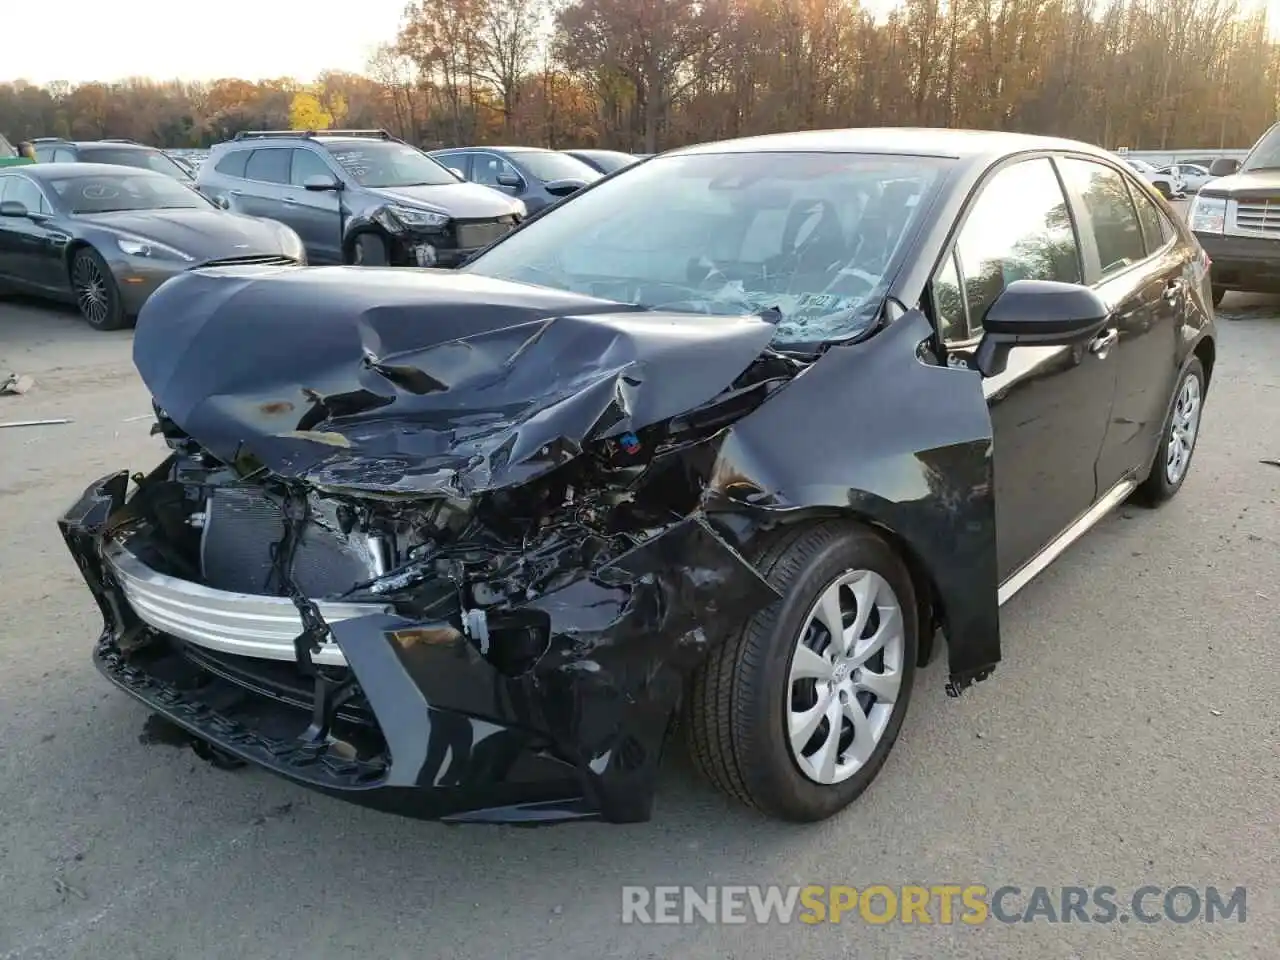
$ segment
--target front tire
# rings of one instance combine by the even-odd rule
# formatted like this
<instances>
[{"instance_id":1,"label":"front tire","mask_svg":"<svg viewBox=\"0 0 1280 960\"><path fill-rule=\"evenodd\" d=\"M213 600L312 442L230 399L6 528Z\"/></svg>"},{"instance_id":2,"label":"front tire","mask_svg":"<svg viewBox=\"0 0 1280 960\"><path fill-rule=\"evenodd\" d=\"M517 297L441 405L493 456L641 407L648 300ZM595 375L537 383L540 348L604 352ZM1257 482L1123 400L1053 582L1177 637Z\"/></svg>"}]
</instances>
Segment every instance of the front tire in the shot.
<instances>
[{"instance_id":1,"label":"front tire","mask_svg":"<svg viewBox=\"0 0 1280 960\"><path fill-rule=\"evenodd\" d=\"M1171 410L1167 416L1149 475L1135 493L1136 500L1149 506L1157 506L1171 499L1181 488L1190 469L1200 425L1205 391L1205 379L1203 367L1198 358L1193 358L1179 380Z\"/></svg>"},{"instance_id":2,"label":"front tire","mask_svg":"<svg viewBox=\"0 0 1280 960\"><path fill-rule=\"evenodd\" d=\"M90 247L82 247L75 252L70 269L71 282L78 309L87 323L96 330L107 331L119 329L125 325L127 321L116 281L109 267L97 251Z\"/></svg>"},{"instance_id":3,"label":"front tire","mask_svg":"<svg viewBox=\"0 0 1280 960\"><path fill-rule=\"evenodd\" d=\"M1156 182L1154 185L1163 197L1167 200L1171 200L1173 197L1172 191L1169 185L1163 182Z\"/></svg>"},{"instance_id":4,"label":"front tire","mask_svg":"<svg viewBox=\"0 0 1280 960\"><path fill-rule=\"evenodd\" d=\"M360 266L388 266L390 261L388 246L384 238L373 233L362 233L356 237L352 249L351 263Z\"/></svg>"},{"instance_id":5,"label":"front tire","mask_svg":"<svg viewBox=\"0 0 1280 960\"><path fill-rule=\"evenodd\" d=\"M876 777L897 738L911 695L919 642L915 591L909 572L896 552L869 528L845 523L823 523L787 533L758 559L758 568L783 597L758 613L714 651L691 679L684 726L691 755L710 781L727 794L774 817L801 823L827 819L855 800Z\"/></svg>"},{"instance_id":6,"label":"front tire","mask_svg":"<svg viewBox=\"0 0 1280 960\"><path fill-rule=\"evenodd\" d=\"M1216 308L1220 306L1224 298L1226 292L1227 292L1225 288L1217 286L1212 286L1212 305Z\"/></svg>"}]
</instances>

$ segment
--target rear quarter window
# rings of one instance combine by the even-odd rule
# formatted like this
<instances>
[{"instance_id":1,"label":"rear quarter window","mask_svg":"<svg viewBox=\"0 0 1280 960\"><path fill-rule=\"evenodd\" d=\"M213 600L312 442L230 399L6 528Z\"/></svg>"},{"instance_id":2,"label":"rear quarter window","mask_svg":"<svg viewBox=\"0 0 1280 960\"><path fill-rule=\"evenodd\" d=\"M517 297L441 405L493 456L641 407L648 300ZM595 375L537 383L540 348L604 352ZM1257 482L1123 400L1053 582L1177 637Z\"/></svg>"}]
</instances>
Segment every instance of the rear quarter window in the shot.
<instances>
[{"instance_id":1,"label":"rear quarter window","mask_svg":"<svg viewBox=\"0 0 1280 960\"><path fill-rule=\"evenodd\" d=\"M227 153L219 159L213 168L217 173L238 178L244 178L247 160L250 151L244 150L235 150Z\"/></svg>"}]
</instances>

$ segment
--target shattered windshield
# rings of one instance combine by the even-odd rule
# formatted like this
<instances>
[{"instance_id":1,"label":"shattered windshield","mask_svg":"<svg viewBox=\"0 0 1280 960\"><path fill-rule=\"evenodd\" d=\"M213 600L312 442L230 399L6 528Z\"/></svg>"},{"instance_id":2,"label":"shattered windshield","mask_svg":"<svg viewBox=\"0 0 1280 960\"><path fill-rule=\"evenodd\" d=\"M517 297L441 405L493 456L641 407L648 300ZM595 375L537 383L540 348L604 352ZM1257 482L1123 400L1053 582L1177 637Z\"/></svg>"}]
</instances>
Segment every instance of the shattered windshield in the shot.
<instances>
[{"instance_id":1,"label":"shattered windshield","mask_svg":"<svg viewBox=\"0 0 1280 960\"><path fill-rule=\"evenodd\" d=\"M761 152L660 157L631 169L558 207L508 237L464 269L485 276L552 287L666 311L709 314L761 314L777 321L779 342L812 343L855 335L872 323L902 252L948 162L937 158L835 153Z\"/></svg>"}]
</instances>

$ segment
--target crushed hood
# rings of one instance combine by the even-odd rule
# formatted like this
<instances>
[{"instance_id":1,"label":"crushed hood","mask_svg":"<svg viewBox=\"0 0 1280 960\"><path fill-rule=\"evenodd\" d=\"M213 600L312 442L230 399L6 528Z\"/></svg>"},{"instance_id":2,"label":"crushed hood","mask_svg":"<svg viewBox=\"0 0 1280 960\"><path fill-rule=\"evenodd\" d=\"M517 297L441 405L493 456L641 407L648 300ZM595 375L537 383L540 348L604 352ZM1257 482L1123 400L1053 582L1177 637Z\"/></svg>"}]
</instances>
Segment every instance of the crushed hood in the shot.
<instances>
[{"instance_id":1,"label":"crushed hood","mask_svg":"<svg viewBox=\"0 0 1280 960\"><path fill-rule=\"evenodd\" d=\"M134 362L164 415L221 460L230 462L251 456L275 474L326 486L385 493L466 495L526 481L577 456L583 443L643 428L698 407L724 391L767 347L775 328L760 318L661 313L556 290L445 271L350 268L221 267L190 271L167 282L147 301L137 322Z\"/></svg>"}]
</instances>

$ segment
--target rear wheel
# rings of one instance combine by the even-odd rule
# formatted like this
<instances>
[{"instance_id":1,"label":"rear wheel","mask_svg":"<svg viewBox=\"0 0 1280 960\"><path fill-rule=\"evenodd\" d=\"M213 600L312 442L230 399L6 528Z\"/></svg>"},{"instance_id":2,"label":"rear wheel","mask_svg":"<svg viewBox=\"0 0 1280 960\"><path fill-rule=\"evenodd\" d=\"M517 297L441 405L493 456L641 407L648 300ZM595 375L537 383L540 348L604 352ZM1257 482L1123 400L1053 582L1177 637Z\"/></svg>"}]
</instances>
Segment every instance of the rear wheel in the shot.
<instances>
[{"instance_id":1,"label":"rear wheel","mask_svg":"<svg viewBox=\"0 0 1280 960\"><path fill-rule=\"evenodd\" d=\"M124 326L127 319L124 312L118 287L110 268L99 254L93 248L85 247L76 251L71 264L71 279L77 305L82 316L92 328L103 331L118 329Z\"/></svg>"},{"instance_id":2,"label":"rear wheel","mask_svg":"<svg viewBox=\"0 0 1280 960\"><path fill-rule=\"evenodd\" d=\"M918 648L915 591L904 563L884 540L863 526L829 523L790 533L759 559L759 568L783 597L757 614L713 653L692 679L686 711L686 735L692 756L708 778L724 792L777 818L802 822L826 819L852 802L875 778L897 738L911 694Z\"/></svg>"},{"instance_id":3,"label":"rear wheel","mask_svg":"<svg viewBox=\"0 0 1280 960\"><path fill-rule=\"evenodd\" d=\"M1179 381L1173 405L1166 419L1150 474L1136 492L1137 500L1151 506L1156 506L1172 498L1181 487L1189 471L1201 420L1205 383L1203 366L1198 358L1193 358Z\"/></svg>"},{"instance_id":4,"label":"rear wheel","mask_svg":"<svg viewBox=\"0 0 1280 960\"><path fill-rule=\"evenodd\" d=\"M385 240L376 234L370 233L363 233L357 236L353 245L351 262L355 265L374 266L385 266L389 264L389 251Z\"/></svg>"}]
</instances>

